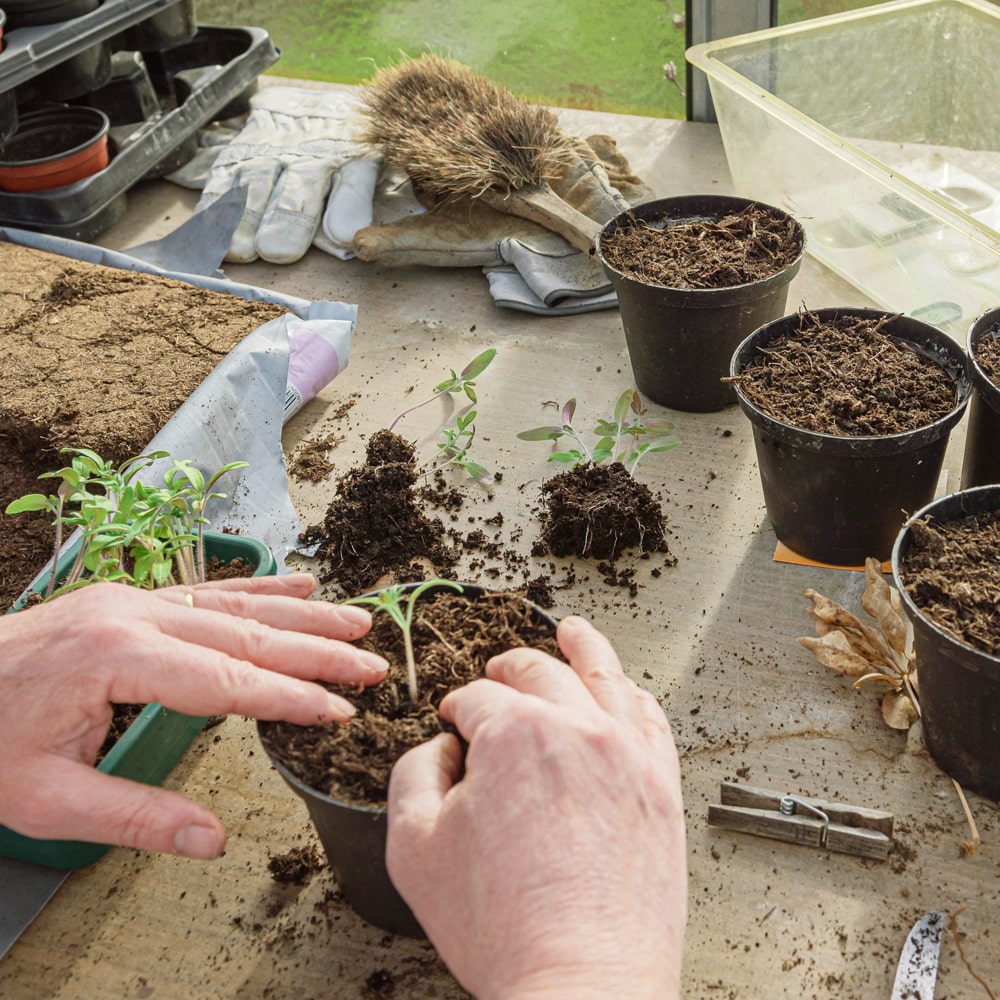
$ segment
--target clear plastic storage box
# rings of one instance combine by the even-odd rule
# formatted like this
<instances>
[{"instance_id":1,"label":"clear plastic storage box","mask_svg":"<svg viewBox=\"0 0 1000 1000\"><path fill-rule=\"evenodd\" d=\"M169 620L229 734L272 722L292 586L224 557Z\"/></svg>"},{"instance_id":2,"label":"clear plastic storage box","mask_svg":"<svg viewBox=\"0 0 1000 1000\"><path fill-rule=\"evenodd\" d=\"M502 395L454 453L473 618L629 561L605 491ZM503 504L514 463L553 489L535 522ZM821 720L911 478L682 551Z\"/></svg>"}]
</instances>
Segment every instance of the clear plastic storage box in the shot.
<instances>
[{"instance_id":1,"label":"clear plastic storage box","mask_svg":"<svg viewBox=\"0 0 1000 1000\"><path fill-rule=\"evenodd\" d=\"M986 309L1000 305L1000 6L981 0L898 0L873 7L694 46L687 52L688 61L707 75L736 192L791 211L806 227L809 252L885 308L917 316L948 331L963 343L969 323Z\"/></svg>"}]
</instances>

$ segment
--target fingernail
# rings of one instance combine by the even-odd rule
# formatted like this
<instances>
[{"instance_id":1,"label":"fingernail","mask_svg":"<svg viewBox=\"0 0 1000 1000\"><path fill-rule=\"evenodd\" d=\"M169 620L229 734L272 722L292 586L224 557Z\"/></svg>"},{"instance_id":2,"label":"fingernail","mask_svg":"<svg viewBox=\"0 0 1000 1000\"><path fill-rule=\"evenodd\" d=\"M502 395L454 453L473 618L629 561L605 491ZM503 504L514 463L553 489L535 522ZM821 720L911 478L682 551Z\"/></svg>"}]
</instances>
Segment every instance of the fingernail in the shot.
<instances>
[{"instance_id":1,"label":"fingernail","mask_svg":"<svg viewBox=\"0 0 1000 1000\"><path fill-rule=\"evenodd\" d=\"M356 710L352 704L344 699L331 693L328 697L328 703L330 711L336 721L346 721L354 717Z\"/></svg>"},{"instance_id":2,"label":"fingernail","mask_svg":"<svg viewBox=\"0 0 1000 1000\"><path fill-rule=\"evenodd\" d=\"M358 659L361 664L370 671L375 674L382 675L388 670L388 662L384 657L367 650L358 650Z\"/></svg>"},{"instance_id":3,"label":"fingernail","mask_svg":"<svg viewBox=\"0 0 1000 1000\"><path fill-rule=\"evenodd\" d=\"M360 628L364 628L370 625L371 619L370 613L361 608L353 606L338 606L337 611L342 621L346 624Z\"/></svg>"},{"instance_id":4,"label":"fingernail","mask_svg":"<svg viewBox=\"0 0 1000 1000\"><path fill-rule=\"evenodd\" d=\"M221 844L217 830L211 827L200 825L189 825L179 829L174 838L174 849L177 854L195 859L210 860L217 858L221 853Z\"/></svg>"}]
</instances>

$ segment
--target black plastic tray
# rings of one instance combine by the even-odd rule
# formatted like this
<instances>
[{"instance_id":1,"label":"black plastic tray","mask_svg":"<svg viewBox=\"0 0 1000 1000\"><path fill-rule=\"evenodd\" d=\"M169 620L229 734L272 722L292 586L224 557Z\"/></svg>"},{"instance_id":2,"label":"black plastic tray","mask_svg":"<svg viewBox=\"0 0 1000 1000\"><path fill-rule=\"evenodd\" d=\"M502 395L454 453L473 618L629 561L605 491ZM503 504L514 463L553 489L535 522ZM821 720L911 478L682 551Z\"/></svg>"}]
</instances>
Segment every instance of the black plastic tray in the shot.
<instances>
[{"instance_id":1,"label":"black plastic tray","mask_svg":"<svg viewBox=\"0 0 1000 1000\"><path fill-rule=\"evenodd\" d=\"M127 135L116 129L111 160L106 169L74 184L30 194L0 192L0 223L89 242L120 219L126 208L126 191L145 177L158 176L158 166L170 162L180 148L191 141L203 124L235 112L233 105L255 88L258 75L277 61L279 54L265 29L253 27L226 28L201 26L190 41L146 57L158 88L173 89L178 106L137 124ZM85 21L90 14L75 20Z\"/></svg>"},{"instance_id":2,"label":"black plastic tray","mask_svg":"<svg viewBox=\"0 0 1000 1000\"><path fill-rule=\"evenodd\" d=\"M4 32L3 50L0 54L0 92L12 89L94 46L179 4L185 0L104 0L97 9L81 16L51 24L17 28Z\"/></svg>"}]
</instances>

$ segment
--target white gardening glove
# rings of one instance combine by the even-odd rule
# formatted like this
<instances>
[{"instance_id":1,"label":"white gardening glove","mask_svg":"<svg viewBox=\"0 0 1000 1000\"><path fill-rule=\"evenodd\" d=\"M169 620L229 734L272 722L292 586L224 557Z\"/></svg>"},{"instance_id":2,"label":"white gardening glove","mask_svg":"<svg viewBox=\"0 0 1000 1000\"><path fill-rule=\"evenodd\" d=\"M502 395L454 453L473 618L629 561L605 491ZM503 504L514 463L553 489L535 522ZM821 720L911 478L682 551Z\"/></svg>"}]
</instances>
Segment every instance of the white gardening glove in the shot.
<instances>
[{"instance_id":1,"label":"white gardening glove","mask_svg":"<svg viewBox=\"0 0 1000 1000\"><path fill-rule=\"evenodd\" d=\"M352 244L355 231L371 224L373 199L380 161L355 137L361 121L356 97L352 93L275 86L263 89L251 98L251 110L243 129L217 152L209 168L202 196L194 211L205 208L226 192L240 186L247 190L246 207L225 259L232 262L250 262L259 257L273 263L292 263L300 259L312 245L344 259L353 257ZM171 179L195 187L212 153L203 153L196 169L178 171Z\"/></svg>"}]
</instances>

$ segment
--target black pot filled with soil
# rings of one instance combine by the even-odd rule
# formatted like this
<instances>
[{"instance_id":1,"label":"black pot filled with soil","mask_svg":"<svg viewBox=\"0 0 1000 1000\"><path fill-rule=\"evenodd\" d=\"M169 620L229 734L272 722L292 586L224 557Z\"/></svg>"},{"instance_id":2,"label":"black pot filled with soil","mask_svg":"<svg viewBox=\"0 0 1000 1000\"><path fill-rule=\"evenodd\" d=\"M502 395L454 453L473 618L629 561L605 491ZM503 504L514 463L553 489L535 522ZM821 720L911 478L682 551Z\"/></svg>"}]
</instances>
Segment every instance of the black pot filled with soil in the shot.
<instances>
[{"instance_id":1,"label":"black pot filled with soil","mask_svg":"<svg viewBox=\"0 0 1000 1000\"><path fill-rule=\"evenodd\" d=\"M976 319L970 328L967 341L967 352L970 360L969 371L974 390L969 409L969 417L960 488L965 489L977 486L1000 483L1000 309L991 309Z\"/></svg>"},{"instance_id":2,"label":"black pot filled with soil","mask_svg":"<svg viewBox=\"0 0 1000 1000\"><path fill-rule=\"evenodd\" d=\"M1000 586L1000 484L964 490L938 499L915 513L899 534L892 555L893 576L914 630L914 646L924 738L929 751L944 770L960 784L1000 802L1000 634L997 629L995 596Z\"/></svg>"},{"instance_id":3,"label":"black pot filled with soil","mask_svg":"<svg viewBox=\"0 0 1000 1000\"><path fill-rule=\"evenodd\" d=\"M788 287L800 267L805 244L805 231L795 219L777 208L743 198L713 195L695 195L664 199L640 205L608 222L596 240L596 253L616 291L632 369L638 389L656 403L678 410L697 412L715 411L736 400L732 388L723 381L734 349L747 334L785 312Z\"/></svg>"},{"instance_id":4,"label":"black pot filled with soil","mask_svg":"<svg viewBox=\"0 0 1000 1000\"><path fill-rule=\"evenodd\" d=\"M374 614L372 632L358 643L387 657L391 665L385 681L359 692L353 688L335 688L357 707L357 716L347 725L296 726L278 722L258 722L260 741L284 780L304 800L345 900L368 922L392 933L423 937L420 925L392 884L384 863L387 826L386 795L390 771L401 755L445 729L437 710L448 691L481 677L487 660L515 646L533 646L558 656L554 620L518 594L488 591L471 584L434 583L428 586L409 584L399 588L405 599L416 594L411 632L416 672L416 700L410 698L403 634L388 614Z\"/></svg>"},{"instance_id":5,"label":"black pot filled with soil","mask_svg":"<svg viewBox=\"0 0 1000 1000\"><path fill-rule=\"evenodd\" d=\"M963 414L971 392L965 352L942 331L914 319L877 310L847 308L806 311L781 318L757 330L740 345L732 358L731 375L741 407L753 426L757 460L767 512L779 541L801 557L833 565L860 566L869 556L885 562L907 514L925 505L934 497L951 429Z\"/></svg>"}]
</instances>

